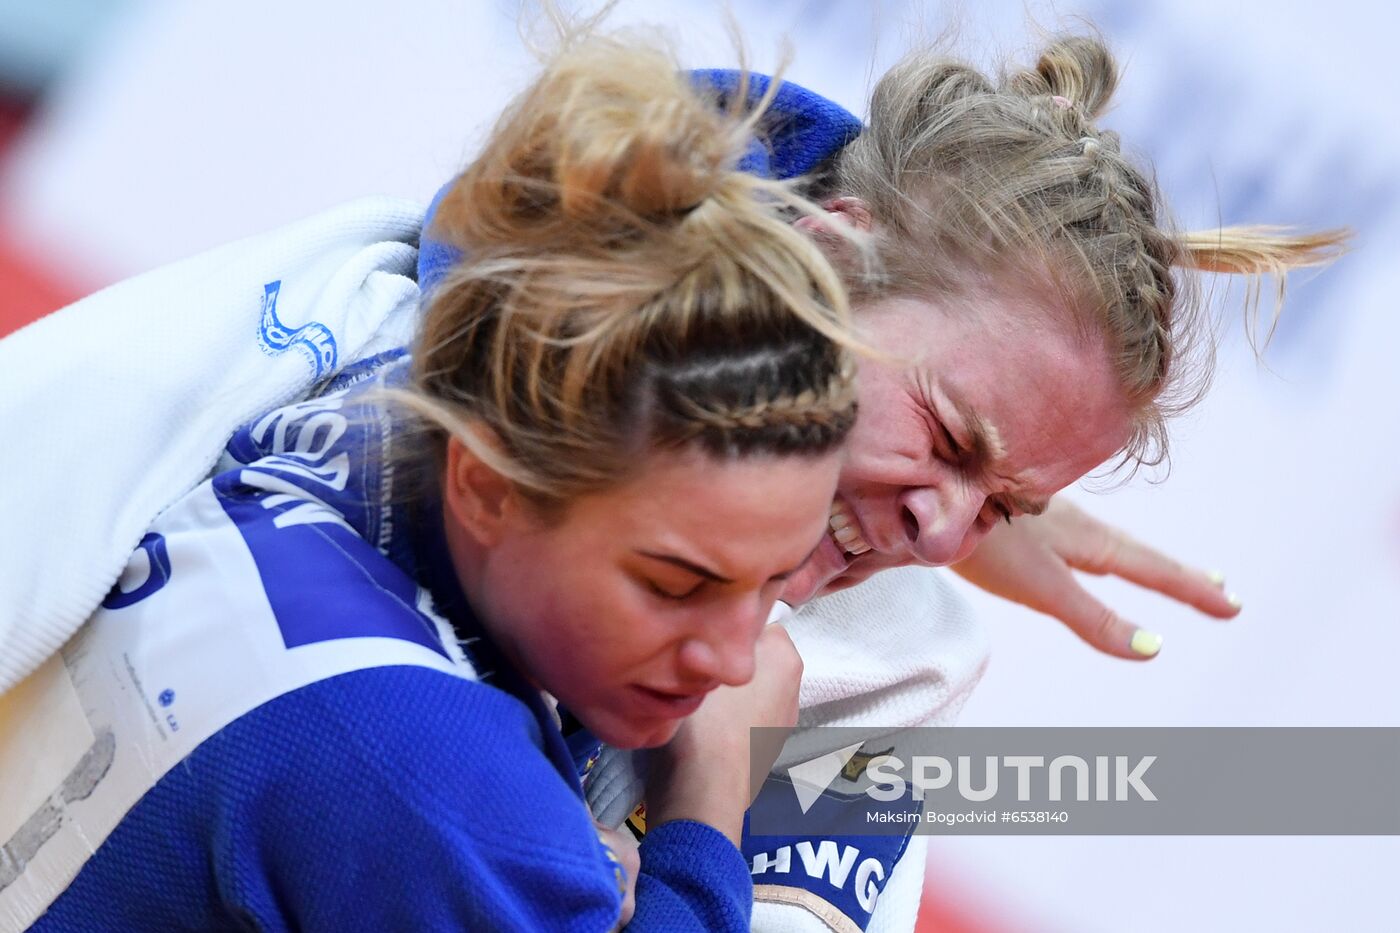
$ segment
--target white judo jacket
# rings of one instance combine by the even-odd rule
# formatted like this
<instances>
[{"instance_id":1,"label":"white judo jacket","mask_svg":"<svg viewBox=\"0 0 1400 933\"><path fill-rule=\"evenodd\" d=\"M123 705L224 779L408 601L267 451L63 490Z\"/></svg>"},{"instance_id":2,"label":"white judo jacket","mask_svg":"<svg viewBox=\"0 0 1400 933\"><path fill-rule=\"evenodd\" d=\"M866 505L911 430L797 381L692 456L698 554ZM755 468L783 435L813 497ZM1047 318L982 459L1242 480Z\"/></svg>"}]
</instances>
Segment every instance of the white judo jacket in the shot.
<instances>
[{"instance_id":1,"label":"white judo jacket","mask_svg":"<svg viewBox=\"0 0 1400 933\"><path fill-rule=\"evenodd\" d=\"M415 269L423 208L397 199L369 198L160 269L104 290L0 340L0 418L7 442L0 446L3 510L10 533L0 538L0 693L18 685L70 639L113 587L148 528L162 511L204 479L235 429L264 411L309 394L346 365L411 341L419 300ZM951 724L981 674L988 650L984 635L939 570L906 567L802 607L785 623L805 662L799 728L832 725L900 727ZM756 873L755 930L912 931L923 881L924 841L916 838L904 849L877 898L841 890L833 875L800 870ZM608 758L589 788L596 815L605 822L621 823L641 795L631 761ZM0 754L42 754L42 749L0 749Z\"/></svg>"}]
</instances>

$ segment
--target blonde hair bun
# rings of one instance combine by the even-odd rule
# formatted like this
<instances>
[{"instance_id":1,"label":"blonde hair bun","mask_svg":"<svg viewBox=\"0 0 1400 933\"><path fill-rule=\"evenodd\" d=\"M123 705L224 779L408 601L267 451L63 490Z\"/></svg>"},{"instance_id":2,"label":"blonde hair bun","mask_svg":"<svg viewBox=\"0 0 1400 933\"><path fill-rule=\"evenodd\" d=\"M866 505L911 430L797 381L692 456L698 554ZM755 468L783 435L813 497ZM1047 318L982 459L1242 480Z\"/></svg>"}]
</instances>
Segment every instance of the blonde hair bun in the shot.
<instances>
[{"instance_id":1,"label":"blonde hair bun","mask_svg":"<svg viewBox=\"0 0 1400 933\"><path fill-rule=\"evenodd\" d=\"M568 39L534 83L509 105L483 149L441 199L429 237L461 252L461 257L431 289L414 352L414 386L401 400L442 440L454 437L545 505L558 505L626 478L653 448L697 447L716 457L825 454L840 444L855 417L848 304L840 277L817 246L790 222L797 214L820 212L787 183L764 179L738 169L777 83L760 102L726 109L700 95L665 51L642 42L596 35Z\"/></svg>"},{"instance_id":2,"label":"blonde hair bun","mask_svg":"<svg viewBox=\"0 0 1400 933\"><path fill-rule=\"evenodd\" d=\"M516 249L532 243L572 244L584 251L599 236L619 235L680 220L724 187L745 149L744 127L710 105L692 90L671 59L661 51L612 39L596 38L573 44L551 62L544 75L507 109L486 147L443 201L435 230L468 252L498 245Z\"/></svg>"}]
</instances>

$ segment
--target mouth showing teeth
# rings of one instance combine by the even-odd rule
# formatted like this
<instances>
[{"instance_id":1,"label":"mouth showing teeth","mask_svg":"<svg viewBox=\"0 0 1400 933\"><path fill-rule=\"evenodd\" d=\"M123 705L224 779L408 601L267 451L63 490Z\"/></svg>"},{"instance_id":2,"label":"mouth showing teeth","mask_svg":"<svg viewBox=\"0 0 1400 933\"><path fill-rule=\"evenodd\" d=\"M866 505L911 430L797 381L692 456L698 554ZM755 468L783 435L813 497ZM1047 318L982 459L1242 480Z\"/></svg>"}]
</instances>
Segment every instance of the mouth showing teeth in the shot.
<instances>
[{"instance_id":1,"label":"mouth showing teeth","mask_svg":"<svg viewBox=\"0 0 1400 933\"><path fill-rule=\"evenodd\" d=\"M832 502L829 519L829 527L836 543L845 553L852 557L858 556L872 550L870 546L861 535L858 524L846 505L840 498Z\"/></svg>"}]
</instances>

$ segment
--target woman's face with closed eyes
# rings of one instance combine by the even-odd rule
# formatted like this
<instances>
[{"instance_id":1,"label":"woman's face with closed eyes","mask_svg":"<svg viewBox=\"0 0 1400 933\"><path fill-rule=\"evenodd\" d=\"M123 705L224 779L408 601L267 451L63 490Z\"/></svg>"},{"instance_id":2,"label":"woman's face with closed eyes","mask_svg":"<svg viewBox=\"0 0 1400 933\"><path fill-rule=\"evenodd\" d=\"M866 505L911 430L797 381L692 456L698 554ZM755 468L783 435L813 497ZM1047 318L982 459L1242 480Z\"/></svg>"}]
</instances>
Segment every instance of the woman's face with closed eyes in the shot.
<instances>
[{"instance_id":1,"label":"woman's face with closed eyes","mask_svg":"<svg viewBox=\"0 0 1400 933\"><path fill-rule=\"evenodd\" d=\"M809 563L789 581L782 598L795 603L860 582L878 570L910 564L947 565L966 557L996 522L1042 511L1049 498L1120 451L1130 435L1131 415L1101 343L1078 336L1059 313L1028 298L1014 299L983 294L942 301L903 297L881 299L855 312L865 338L890 358L859 361L859 418L851 435L831 514L828 536Z\"/></svg>"},{"instance_id":2,"label":"woman's face with closed eyes","mask_svg":"<svg viewBox=\"0 0 1400 933\"><path fill-rule=\"evenodd\" d=\"M823 539L841 460L839 452L820 456L759 456L721 460L698 451L652 452L626 484L576 499L549 522L515 497L506 496L496 518L483 523L452 481L454 455L449 451L446 521L449 541L462 583L481 623L509 658L602 740L622 748L657 746L669 740L680 724L716 686L745 684L754 674L754 645L782 588Z\"/></svg>"}]
</instances>

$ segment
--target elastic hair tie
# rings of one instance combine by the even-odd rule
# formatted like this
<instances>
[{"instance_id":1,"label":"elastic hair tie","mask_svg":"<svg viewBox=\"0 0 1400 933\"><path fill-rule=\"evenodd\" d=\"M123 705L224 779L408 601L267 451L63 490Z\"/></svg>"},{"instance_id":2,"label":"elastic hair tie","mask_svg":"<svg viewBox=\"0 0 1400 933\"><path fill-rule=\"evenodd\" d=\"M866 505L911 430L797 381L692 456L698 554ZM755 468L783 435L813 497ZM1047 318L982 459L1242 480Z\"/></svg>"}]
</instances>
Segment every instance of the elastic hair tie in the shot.
<instances>
[{"instance_id":1,"label":"elastic hair tie","mask_svg":"<svg viewBox=\"0 0 1400 933\"><path fill-rule=\"evenodd\" d=\"M1051 96L1052 101L1059 109L1066 110L1070 109L1072 105L1071 101L1066 97L1058 95Z\"/></svg>"}]
</instances>

